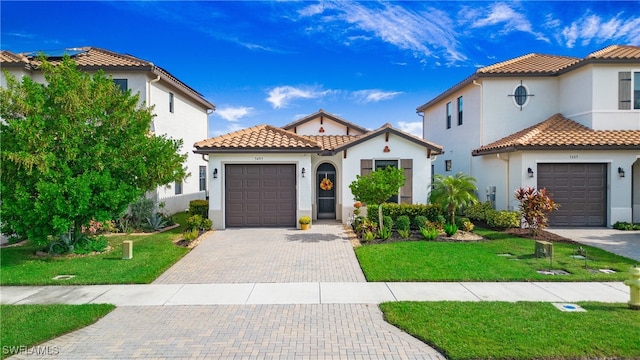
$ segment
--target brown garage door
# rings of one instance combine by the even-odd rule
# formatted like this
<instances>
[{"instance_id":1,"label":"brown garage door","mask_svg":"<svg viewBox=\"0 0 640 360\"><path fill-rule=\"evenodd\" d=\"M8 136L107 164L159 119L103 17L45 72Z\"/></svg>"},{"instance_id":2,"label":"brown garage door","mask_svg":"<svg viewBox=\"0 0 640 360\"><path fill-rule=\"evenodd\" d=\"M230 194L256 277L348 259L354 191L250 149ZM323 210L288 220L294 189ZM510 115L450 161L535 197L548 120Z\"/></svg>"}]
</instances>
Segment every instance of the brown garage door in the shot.
<instances>
[{"instance_id":1,"label":"brown garage door","mask_svg":"<svg viewBox=\"0 0 640 360\"><path fill-rule=\"evenodd\" d=\"M295 165L284 164L230 165L225 166L225 203L226 227L288 226L296 226L296 176Z\"/></svg>"},{"instance_id":2,"label":"brown garage door","mask_svg":"<svg viewBox=\"0 0 640 360\"><path fill-rule=\"evenodd\" d=\"M559 210L552 212L549 218L550 226L569 227L593 226L597 227L606 226L607 205L606 192L606 164L538 164L538 188L545 188L552 193L554 201L560 205Z\"/></svg>"}]
</instances>

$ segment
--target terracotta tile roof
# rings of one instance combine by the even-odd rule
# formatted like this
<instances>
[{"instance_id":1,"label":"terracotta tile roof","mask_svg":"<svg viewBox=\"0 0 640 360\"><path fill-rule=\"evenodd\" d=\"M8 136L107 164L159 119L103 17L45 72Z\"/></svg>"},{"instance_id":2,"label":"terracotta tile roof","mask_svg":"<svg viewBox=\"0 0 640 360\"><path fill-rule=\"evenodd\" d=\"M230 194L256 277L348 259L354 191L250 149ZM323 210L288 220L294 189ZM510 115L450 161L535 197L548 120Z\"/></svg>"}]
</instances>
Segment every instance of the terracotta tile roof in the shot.
<instances>
[{"instance_id":1,"label":"terracotta tile roof","mask_svg":"<svg viewBox=\"0 0 640 360\"><path fill-rule=\"evenodd\" d=\"M619 60L636 59L640 59L640 46L630 46L616 45L612 45L598 51L592 53L587 56L587 59L614 59Z\"/></svg>"},{"instance_id":2,"label":"terracotta tile roof","mask_svg":"<svg viewBox=\"0 0 640 360\"><path fill-rule=\"evenodd\" d=\"M201 141L194 144L196 153L204 153L267 152L273 151L280 152L302 152L323 153L327 155L331 155L384 133L389 132L409 140L425 147L436 154L442 152L442 147L418 137L393 128L390 124L386 124L379 128L362 135L299 135L290 131L268 125L261 125L241 130Z\"/></svg>"},{"instance_id":3,"label":"terracotta tile roof","mask_svg":"<svg viewBox=\"0 0 640 360\"><path fill-rule=\"evenodd\" d=\"M4 66L13 64L18 65L24 65L28 64L28 59L22 55L20 54L16 54L10 51L6 50L2 50L1 52L0 50L0 61L3 65Z\"/></svg>"},{"instance_id":4,"label":"terracotta tile roof","mask_svg":"<svg viewBox=\"0 0 640 360\"><path fill-rule=\"evenodd\" d=\"M323 150L328 150L330 151L356 140L360 136L350 135L318 135L314 136L304 135L300 135L303 137L311 140L321 144Z\"/></svg>"},{"instance_id":5,"label":"terracotta tile roof","mask_svg":"<svg viewBox=\"0 0 640 360\"><path fill-rule=\"evenodd\" d=\"M561 149L588 150L597 150L620 149L640 150L640 130L594 130L584 126L559 114L555 114L547 120L486 145L472 151L473 156L524 150L556 150Z\"/></svg>"},{"instance_id":6,"label":"terracotta tile roof","mask_svg":"<svg viewBox=\"0 0 640 360\"><path fill-rule=\"evenodd\" d=\"M155 77L159 76L170 84L181 90L189 97L208 109L215 109L215 105L206 100L203 95L184 83L167 71L149 61L143 60L127 54L121 54L111 51L94 47L79 47L50 51L48 61L54 64L60 63L63 54L68 54L76 63L79 69L86 70L93 70L102 69L107 72L116 70L137 71L144 71L148 72ZM37 68L42 62L37 59L40 53L47 55L46 51L42 52L38 51L15 54L8 51L2 51L0 58L0 63L4 66L8 65L15 66L17 59L21 59L27 68L33 69Z\"/></svg>"},{"instance_id":7,"label":"terracotta tile roof","mask_svg":"<svg viewBox=\"0 0 640 360\"><path fill-rule=\"evenodd\" d=\"M550 74L555 73L580 61L579 58L561 56L537 54L532 53L519 57L485 67L481 68L476 71L477 74Z\"/></svg>"},{"instance_id":8,"label":"terracotta tile roof","mask_svg":"<svg viewBox=\"0 0 640 360\"><path fill-rule=\"evenodd\" d=\"M129 55L121 54L107 50L93 47L81 47L79 48L69 48L64 50L69 52L76 63L79 67L88 68L137 68L150 70L154 67L153 63ZM33 64L37 66L41 63L37 60L38 52L32 52L23 54L30 57ZM61 59L57 57L52 57L48 60L54 64L60 63Z\"/></svg>"},{"instance_id":9,"label":"terracotta tile roof","mask_svg":"<svg viewBox=\"0 0 640 360\"><path fill-rule=\"evenodd\" d=\"M636 46L622 45L613 45L592 53L583 59L564 56L537 54L532 53L484 67L477 70L471 75L453 86L426 103L417 107L416 112L423 112L431 106L447 99L461 89L473 83L474 81L484 77L537 76L557 76L572 71L588 64L600 63L623 62L621 63L634 62L640 59L640 47Z\"/></svg>"},{"instance_id":10,"label":"terracotta tile roof","mask_svg":"<svg viewBox=\"0 0 640 360\"><path fill-rule=\"evenodd\" d=\"M308 137L301 136L285 130L268 125L260 125L223 135L198 142L194 144L198 151L196 152L212 152L218 150L218 152L235 152L248 151L252 152L270 150L285 150L290 151L294 150L312 152L318 152L322 150L322 144Z\"/></svg>"}]
</instances>

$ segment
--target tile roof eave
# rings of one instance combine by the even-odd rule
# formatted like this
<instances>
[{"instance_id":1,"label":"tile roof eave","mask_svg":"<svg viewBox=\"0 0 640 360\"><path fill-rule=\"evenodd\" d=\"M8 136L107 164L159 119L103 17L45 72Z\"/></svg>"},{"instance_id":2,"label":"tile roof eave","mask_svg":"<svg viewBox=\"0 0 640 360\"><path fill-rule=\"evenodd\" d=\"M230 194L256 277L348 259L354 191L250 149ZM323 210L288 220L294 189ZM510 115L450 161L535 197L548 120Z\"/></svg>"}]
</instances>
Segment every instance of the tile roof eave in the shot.
<instances>
[{"instance_id":1,"label":"tile roof eave","mask_svg":"<svg viewBox=\"0 0 640 360\"><path fill-rule=\"evenodd\" d=\"M324 151L319 148L294 148L290 147L276 148L260 148L256 147L232 148L209 147L205 147L199 148L197 147L192 151L197 154L226 154L241 153L245 154L250 153L321 153Z\"/></svg>"},{"instance_id":2,"label":"tile roof eave","mask_svg":"<svg viewBox=\"0 0 640 360\"><path fill-rule=\"evenodd\" d=\"M565 151L572 150L635 150L637 151L640 144L636 145L614 145L605 144L601 145L517 145L486 149L479 148L472 151L472 156L480 156L512 152L521 151L540 151L561 150Z\"/></svg>"}]
</instances>

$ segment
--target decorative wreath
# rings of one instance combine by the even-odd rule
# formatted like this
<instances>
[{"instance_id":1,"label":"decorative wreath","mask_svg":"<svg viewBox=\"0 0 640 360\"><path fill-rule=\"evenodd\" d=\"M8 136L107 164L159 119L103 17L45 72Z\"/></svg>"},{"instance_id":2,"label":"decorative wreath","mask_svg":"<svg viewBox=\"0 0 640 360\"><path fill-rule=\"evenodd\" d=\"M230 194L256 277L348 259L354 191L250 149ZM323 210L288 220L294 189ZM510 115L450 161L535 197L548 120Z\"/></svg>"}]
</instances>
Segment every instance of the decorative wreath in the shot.
<instances>
[{"instance_id":1,"label":"decorative wreath","mask_svg":"<svg viewBox=\"0 0 640 360\"><path fill-rule=\"evenodd\" d=\"M325 178L321 181L320 186L320 188L325 191L328 191L332 189L333 188L333 184L331 180L327 178Z\"/></svg>"}]
</instances>

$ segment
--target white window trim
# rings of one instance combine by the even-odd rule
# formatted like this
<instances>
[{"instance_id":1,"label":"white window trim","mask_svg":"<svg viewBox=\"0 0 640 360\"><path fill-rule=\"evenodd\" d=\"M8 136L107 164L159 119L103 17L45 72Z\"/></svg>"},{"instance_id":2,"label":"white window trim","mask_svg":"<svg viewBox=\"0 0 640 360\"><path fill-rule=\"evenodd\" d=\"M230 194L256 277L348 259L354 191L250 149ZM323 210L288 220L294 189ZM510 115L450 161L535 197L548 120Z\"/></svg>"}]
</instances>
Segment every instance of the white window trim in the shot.
<instances>
[{"instance_id":1,"label":"white window trim","mask_svg":"<svg viewBox=\"0 0 640 360\"><path fill-rule=\"evenodd\" d=\"M525 83L520 83L515 86L512 91L511 94L512 101L515 107L524 109L529 103L530 101L530 90L527 85L523 84ZM521 106L517 103L515 94L516 90L520 86L524 87L526 91L525 100L525 101Z\"/></svg>"}]
</instances>

